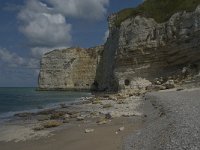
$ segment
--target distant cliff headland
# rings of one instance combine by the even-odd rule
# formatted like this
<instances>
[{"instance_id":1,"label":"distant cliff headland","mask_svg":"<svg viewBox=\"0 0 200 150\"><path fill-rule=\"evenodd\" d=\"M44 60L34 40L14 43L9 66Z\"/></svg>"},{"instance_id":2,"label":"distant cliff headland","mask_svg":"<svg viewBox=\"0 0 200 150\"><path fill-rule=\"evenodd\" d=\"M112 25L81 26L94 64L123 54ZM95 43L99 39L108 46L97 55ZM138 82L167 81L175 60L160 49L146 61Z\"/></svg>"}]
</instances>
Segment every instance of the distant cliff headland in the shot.
<instances>
[{"instance_id":1,"label":"distant cliff headland","mask_svg":"<svg viewBox=\"0 0 200 150\"><path fill-rule=\"evenodd\" d=\"M147 0L136 8L125 9L108 17L109 31L109 37L104 45L88 49L78 48L71 48L60 50L55 50L44 55L41 61L41 68L39 76L39 89L44 90L85 90L108 91L133 90L143 90L153 84L160 88L169 88L165 85L174 84L179 84L182 80L191 76L199 72L200 58L200 0L164 0Z\"/></svg>"}]
</instances>

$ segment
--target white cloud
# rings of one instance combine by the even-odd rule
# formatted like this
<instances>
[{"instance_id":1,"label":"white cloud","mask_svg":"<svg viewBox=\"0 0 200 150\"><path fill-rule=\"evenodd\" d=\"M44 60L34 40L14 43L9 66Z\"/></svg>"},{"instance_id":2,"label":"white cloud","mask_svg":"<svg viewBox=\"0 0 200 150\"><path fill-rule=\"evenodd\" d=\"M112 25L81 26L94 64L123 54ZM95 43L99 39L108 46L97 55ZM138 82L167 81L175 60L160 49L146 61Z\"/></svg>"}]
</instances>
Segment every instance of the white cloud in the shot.
<instances>
[{"instance_id":1,"label":"white cloud","mask_svg":"<svg viewBox=\"0 0 200 150\"><path fill-rule=\"evenodd\" d=\"M21 84L24 83L29 84L27 83L33 84L33 75L38 76L40 59L43 54L53 49L61 48L65 47L69 47L72 39L71 35L72 25L65 19L72 18L91 20L100 20L105 17L107 11L107 7L109 4L109 0L24 0L25 5L21 6L13 5L9 5L4 8L4 10L11 11L19 11L18 16L20 23L20 31L26 36L30 43L29 42L31 53L31 58L24 58L20 56L15 53L11 52L6 49L0 48L0 66L3 66L0 71L1 80L0 81L1 86L4 85L8 86L8 85L25 86ZM9 70L7 73L2 69ZM16 68L8 68L10 67L18 67Z\"/></svg>"},{"instance_id":2,"label":"white cloud","mask_svg":"<svg viewBox=\"0 0 200 150\"><path fill-rule=\"evenodd\" d=\"M20 31L29 39L33 54L38 52L38 47L40 47L42 52L42 49L51 49L54 47L68 47L71 41L71 33L70 35L71 28L71 24L67 24L65 17L61 14L52 12L52 9L47 7L46 5L37 0L28 0L26 4L23 8L18 15L18 17L23 23L24 24L20 27ZM40 53L43 54L43 52Z\"/></svg>"},{"instance_id":3,"label":"white cloud","mask_svg":"<svg viewBox=\"0 0 200 150\"><path fill-rule=\"evenodd\" d=\"M69 16L74 17L86 19L98 20L103 18L107 12L107 7L109 4L109 0L43 0L48 3L49 3L56 12L61 13L67 17Z\"/></svg>"},{"instance_id":4,"label":"white cloud","mask_svg":"<svg viewBox=\"0 0 200 150\"><path fill-rule=\"evenodd\" d=\"M35 58L38 58L44 54L52 50L53 49L41 47L35 47L31 49L32 56Z\"/></svg>"},{"instance_id":5,"label":"white cloud","mask_svg":"<svg viewBox=\"0 0 200 150\"><path fill-rule=\"evenodd\" d=\"M109 0L27 0L25 4L21 9L18 15L19 19L22 23L20 27L20 31L27 37L30 43L29 44L33 57L41 58L44 53L49 51L53 49L61 48L70 46L72 39L71 34L72 26L70 23L66 22L66 18L78 18L94 20L99 20L105 17L105 15L107 12L107 7L109 4Z\"/></svg>"},{"instance_id":6,"label":"white cloud","mask_svg":"<svg viewBox=\"0 0 200 150\"><path fill-rule=\"evenodd\" d=\"M15 67L21 65L23 65L25 61L22 57L19 56L15 53L13 53L5 49L1 48L0 49L0 61L1 61L7 64L11 67Z\"/></svg>"},{"instance_id":7,"label":"white cloud","mask_svg":"<svg viewBox=\"0 0 200 150\"><path fill-rule=\"evenodd\" d=\"M26 64L26 68L35 69L37 70L39 68L40 62L38 59L34 58L29 58L31 59L28 59Z\"/></svg>"},{"instance_id":8,"label":"white cloud","mask_svg":"<svg viewBox=\"0 0 200 150\"><path fill-rule=\"evenodd\" d=\"M59 46L60 47L55 47L51 46L53 47L35 47L31 49L32 56L35 58L41 58L39 57L46 53L56 49L62 49L67 48L67 46L63 47Z\"/></svg>"},{"instance_id":9,"label":"white cloud","mask_svg":"<svg viewBox=\"0 0 200 150\"><path fill-rule=\"evenodd\" d=\"M106 42L109 35L109 30L107 30L104 35L103 41Z\"/></svg>"},{"instance_id":10,"label":"white cloud","mask_svg":"<svg viewBox=\"0 0 200 150\"><path fill-rule=\"evenodd\" d=\"M9 67L20 67L30 69L35 69L39 68L39 62L40 62L38 58L24 58L20 56L15 53L11 52L8 50L4 48L0 48L0 63L5 63L3 64Z\"/></svg>"},{"instance_id":11,"label":"white cloud","mask_svg":"<svg viewBox=\"0 0 200 150\"><path fill-rule=\"evenodd\" d=\"M62 15L58 14L53 15L45 13L40 13L42 14L38 14L37 17L32 20L29 20L29 23L21 28L21 30L28 39L31 39L31 42L32 46L42 46L46 47L59 46L64 46L68 45L71 39L70 31L71 29L71 25L67 24L66 25L65 19Z\"/></svg>"}]
</instances>

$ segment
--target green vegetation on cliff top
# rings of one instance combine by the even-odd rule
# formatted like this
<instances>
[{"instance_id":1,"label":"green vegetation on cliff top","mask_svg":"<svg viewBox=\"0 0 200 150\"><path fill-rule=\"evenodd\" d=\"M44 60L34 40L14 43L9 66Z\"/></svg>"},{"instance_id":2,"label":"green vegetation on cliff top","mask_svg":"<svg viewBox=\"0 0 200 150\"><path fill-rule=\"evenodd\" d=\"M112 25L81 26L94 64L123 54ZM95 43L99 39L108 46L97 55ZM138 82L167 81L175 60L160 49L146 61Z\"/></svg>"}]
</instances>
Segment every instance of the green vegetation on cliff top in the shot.
<instances>
[{"instance_id":1,"label":"green vegetation on cliff top","mask_svg":"<svg viewBox=\"0 0 200 150\"><path fill-rule=\"evenodd\" d=\"M125 9L119 12L118 11L118 16L115 22L115 25L119 27L123 21L131 17L133 17L137 15L141 15L146 17L153 18L159 23L165 22L166 21L175 13L181 11L186 11L191 12L189 11L194 11L196 7L200 4L200 0L147 0L142 3L142 4L135 8L131 8Z\"/></svg>"}]
</instances>

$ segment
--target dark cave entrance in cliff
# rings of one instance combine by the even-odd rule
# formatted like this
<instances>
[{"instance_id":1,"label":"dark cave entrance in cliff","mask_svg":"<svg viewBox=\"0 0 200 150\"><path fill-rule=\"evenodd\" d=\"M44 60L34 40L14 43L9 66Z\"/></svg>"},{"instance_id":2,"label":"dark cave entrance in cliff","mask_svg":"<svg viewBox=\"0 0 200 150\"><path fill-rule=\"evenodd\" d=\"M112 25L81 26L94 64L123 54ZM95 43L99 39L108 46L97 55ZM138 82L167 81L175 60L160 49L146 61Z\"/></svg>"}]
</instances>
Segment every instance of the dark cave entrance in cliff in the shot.
<instances>
[{"instance_id":1,"label":"dark cave entrance in cliff","mask_svg":"<svg viewBox=\"0 0 200 150\"><path fill-rule=\"evenodd\" d=\"M129 86L130 84L130 80L129 79L125 79L124 82L125 86Z\"/></svg>"}]
</instances>

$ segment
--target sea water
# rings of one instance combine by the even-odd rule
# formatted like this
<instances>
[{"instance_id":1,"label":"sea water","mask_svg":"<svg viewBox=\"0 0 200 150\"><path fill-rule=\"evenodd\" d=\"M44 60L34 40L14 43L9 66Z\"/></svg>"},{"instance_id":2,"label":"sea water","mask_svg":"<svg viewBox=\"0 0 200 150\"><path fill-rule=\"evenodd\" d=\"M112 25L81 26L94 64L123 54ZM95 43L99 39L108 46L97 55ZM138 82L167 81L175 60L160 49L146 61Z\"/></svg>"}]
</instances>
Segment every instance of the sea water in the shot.
<instances>
[{"instance_id":1,"label":"sea water","mask_svg":"<svg viewBox=\"0 0 200 150\"><path fill-rule=\"evenodd\" d=\"M36 88L0 88L0 119L2 119L13 116L15 113L29 111L38 111L38 110L47 108L51 107L55 107L62 103L68 103L73 102L77 100L80 100L81 97L86 97L92 95L89 93L83 92L79 92L59 91L37 91Z\"/></svg>"}]
</instances>

